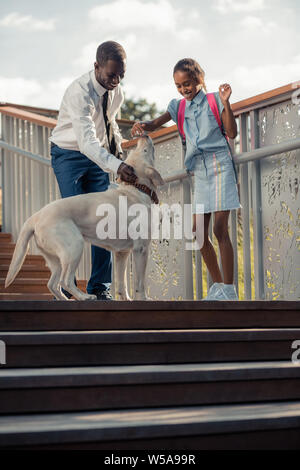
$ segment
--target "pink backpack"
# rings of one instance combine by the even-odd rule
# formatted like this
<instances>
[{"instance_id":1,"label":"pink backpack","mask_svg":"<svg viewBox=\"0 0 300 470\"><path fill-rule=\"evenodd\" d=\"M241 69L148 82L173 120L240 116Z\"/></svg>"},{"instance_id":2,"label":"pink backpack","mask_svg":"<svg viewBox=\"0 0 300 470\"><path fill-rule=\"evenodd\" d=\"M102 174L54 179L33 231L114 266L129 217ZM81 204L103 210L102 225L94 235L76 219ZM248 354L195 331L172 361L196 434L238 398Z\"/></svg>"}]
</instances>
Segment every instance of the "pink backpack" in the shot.
<instances>
[{"instance_id":1,"label":"pink backpack","mask_svg":"<svg viewBox=\"0 0 300 470\"><path fill-rule=\"evenodd\" d=\"M185 143L186 139L183 127L185 112L186 100L184 97L180 102L178 107L177 124L179 133L181 136L183 143ZM221 131L227 140L228 142L228 136L226 136L223 132L222 125L216 100L214 93L207 93L206 96L210 107L220 128Z\"/></svg>"}]
</instances>

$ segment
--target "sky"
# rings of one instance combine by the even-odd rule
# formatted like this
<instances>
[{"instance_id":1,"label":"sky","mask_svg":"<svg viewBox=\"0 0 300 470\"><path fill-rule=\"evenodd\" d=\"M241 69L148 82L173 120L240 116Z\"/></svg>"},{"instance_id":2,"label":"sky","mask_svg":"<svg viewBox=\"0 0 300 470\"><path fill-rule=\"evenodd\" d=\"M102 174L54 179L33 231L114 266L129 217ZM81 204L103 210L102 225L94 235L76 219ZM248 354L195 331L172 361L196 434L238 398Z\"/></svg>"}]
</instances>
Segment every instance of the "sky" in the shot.
<instances>
[{"instance_id":1,"label":"sky","mask_svg":"<svg viewBox=\"0 0 300 470\"><path fill-rule=\"evenodd\" d=\"M55 0L48 1L34 0L0 0L0 101L58 109L65 90L72 81L93 68L97 46L107 40L115 40L124 46L128 57L126 74L123 82L125 97L134 99L145 98L150 102L155 102L161 111L165 111L170 100L178 95L173 82L172 71L176 62L185 57L191 57L197 60L205 73L205 80L208 92L217 91L221 83L228 83L232 86L231 104L269 90L300 80L300 4L299 0L210 0Z\"/></svg>"}]
</instances>

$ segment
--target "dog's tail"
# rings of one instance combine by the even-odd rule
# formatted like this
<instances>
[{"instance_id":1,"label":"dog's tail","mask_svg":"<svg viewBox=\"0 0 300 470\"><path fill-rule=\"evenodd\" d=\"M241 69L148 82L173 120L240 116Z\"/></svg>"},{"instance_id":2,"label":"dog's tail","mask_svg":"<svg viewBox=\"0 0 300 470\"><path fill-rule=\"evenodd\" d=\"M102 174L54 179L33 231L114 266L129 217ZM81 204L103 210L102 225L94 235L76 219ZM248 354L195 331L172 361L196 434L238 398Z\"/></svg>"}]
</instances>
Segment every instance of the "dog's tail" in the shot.
<instances>
[{"instance_id":1,"label":"dog's tail","mask_svg":"<svg viewBox=\"0 0 300 470\"><path fill-rule=\"evenodd\" d=\"M9 268L5 282L5 288L7 288L14 280L21 268L27 253L28 249L28 244L30 239L34 233L34 229L35 215L33 215L25 222L23 226L19 235L13 255L11 263Z\"/></svg>"}]
</instances>

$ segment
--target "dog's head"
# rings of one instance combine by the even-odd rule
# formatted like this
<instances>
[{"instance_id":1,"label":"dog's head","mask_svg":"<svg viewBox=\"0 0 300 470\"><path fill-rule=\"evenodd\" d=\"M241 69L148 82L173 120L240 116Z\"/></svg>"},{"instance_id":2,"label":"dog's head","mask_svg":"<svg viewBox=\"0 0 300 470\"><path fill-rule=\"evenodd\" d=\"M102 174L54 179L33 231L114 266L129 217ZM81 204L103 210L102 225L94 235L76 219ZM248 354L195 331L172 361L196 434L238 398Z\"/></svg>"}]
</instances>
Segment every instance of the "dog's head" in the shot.
<instances>
[{"instance_id":1,"label":"dog's head","mask_svg":"<svg viewBox=\"0 0 300 470\"><path fill-rule=\"evenodd\" d=\"M129 154L125 162L133 167L138 178L138 182L150 186L156 187L164 184L164 181L159 172L154 168L155 156L153 141L147 134L138 138L137 146Z\"/></svg>"}]
</instances>

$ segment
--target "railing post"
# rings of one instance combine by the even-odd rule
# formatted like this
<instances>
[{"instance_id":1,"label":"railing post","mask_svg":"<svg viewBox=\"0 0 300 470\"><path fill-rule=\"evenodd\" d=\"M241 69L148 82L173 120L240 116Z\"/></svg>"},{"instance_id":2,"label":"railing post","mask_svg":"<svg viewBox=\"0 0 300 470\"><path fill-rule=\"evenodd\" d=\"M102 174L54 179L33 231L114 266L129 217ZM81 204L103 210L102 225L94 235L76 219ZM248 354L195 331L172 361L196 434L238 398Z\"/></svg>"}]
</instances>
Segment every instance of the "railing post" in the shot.
<instances>
[{"instance_id":1,"label":"railing post","mask_svg":"<svg viewBox=\"0 0 300 470\"><path fill-rule=\"evenodd\" d=\"M2 184L2 199L3 211L2 230L6 232L12 232L12 213L11 176L12 166L10 157L10 153L8 150L4 150L2 154L3 155ZM10 142L10 117L2 115L2 137L5 142Z\"/></svg>"},{"instance_id":2,"label":"railing post","mask_svg":"<svg viewBox=\"0 0 300 470\"><path fill-rule=\"evenodd\" d=\"M256 300L263 299L265 298L264 269L263 242L262 210L261 197L261 168L260 161L258 160L251 162L252 172L252 187L253 209L253 227L254 249L254 272L255 294ZM259 148L259 137L258 110L254 110L250 112L251 128L251 149Z\"/></svg>"},{"instance_id":3,"label":"railing post","mask_svg":"<svg viewBox=\"0 0 300 470\"><path fill-rule=\"evenodd\" d=\"M230 228L230 236L232 244L234 255L234 269L233 282L236 287L237 293L239 295L238 274L239 265L238 262L238 253L237 246L238 248L237 226L237 210L235 209L230 211L230 216L229 220ZM222 275L224 279L223 267L222 270Z\"/></svg>"},{"instance_id":4,"label":"railing post","mask_svg":"<svg viewBox=\"0 0 300 470\"><path fill-rule=\"evenodd\" d=\"M45 189L45 178L44 167L40 164L36 164L36 175L38 179L37 192L38 207L37 210L41 208L46 204ZM44 156L44 149L43 130L43 126L35 125L36 137L36 154Z\"/></svg>"},{"instance_id":5,"label":"railing post","mask_svg":"<svg viewBox=\"0 0 300 470\"><path fill-rule=\"evenodd\" d=\"M186 300L193 300L193 269L192 250L188 250L183 247L184 251L184 291ZM182 213L184 214L184 204L191 204L191 194L190 179L186 178L181 182L182 186L183 196L182 201L183 199L183 209ZM183 236L183 245L185 244L185 240Z\"/></svg>"},{"instance_id":6,"label":"railing post","mask_svg":"<svg viewBox=\"0 0 300 470\"><path fill-rule=\"evenodd\" d=\"M32 196L31 175L31 169L32 161L26 158L25 169L26 193L27 193L26 202L26 209L25 216L27 220L32 213ZM25 124L26 133L25 142L25 149L29 151L31 150L31 126L30 122L26 121Z\"/></svg>"},{"instance_id":7,"label":"railing post","mask_svg":"<svg viewBox=\"0 0 300 470\"><path fill-rule=\"evenodd\" d=\"M25 222L26 218L26 169L25 171L26 166L26 162L27 158L21 157L20 172L20 189L21 199L20 203L21 219L22 224ZM21 127L21 135L20 144L21 148L25 149L26 142L25 139L25 121L21 119L20 123Z\"/></svg>"},{"instance_id":8,"label":"railing post","mask_svg":"<svg viewBox=\"0 0 300 470\"><path fill-rule=\"evenodd\" d=\"M182 248L184 251L184 299L189 300L193 300L194 296L193 291L193 254L192 250L185 249L185 244L186 242L185 237L184 230L182 230ZM190 178L186 178L180 181L182 193L182 199L183 203L182 212L183 218L182 222L184 227L184 222L185 204L191 204L191 189ZM178 136L178 140L181 150L181 167L184 167L185 149L181 142Z\"/></svg>"},{"instance_id":9,"label":"railing post","mask_svg":"<svg viewBox=\"0 0 300 470\"><path fill-rule=\"evenodd\" d=\"M213 228L214 218L214 214L212 213L211 215L209 227L208 232L209 237L212 242L213 242ZM212 286L213 282L213 281L208 269L207 270L206 278L207 280L207 294L208 292L210 287ZM221 263L220 264L221 266Z\"/></svg>"},{"instance_id":10,"label":"railing post","mask_svg":"<svg viewBox=\"0 0 300 470\"><path fill-rule=\"evenodd\" d=\"M21 174L21 157L15 153L13 157L14 163L14 183L15 207L14 214L16 235L17 237L20 232L22 224L20 205L21 201L21 190L20 186ZM20 136L19 119L13 117L14 127L13 138L13 142L16 147L20 147Z\"/></svg>"},{"instance_id":11,"label":"railing post","mask_svg":"<svg viewBox=\"0 0 300 470\"><path fill-rule=\"evenodd\" d=\"M1 180L2 200L2 219L1 217L2 223L2 231L5 231L5 221L6 215L5 211L6 197L4 184L5 178L4 174L5 172L5 151L2 147L1 152ZM3 115L1 115L1 139L5 141L4 130L4 124L6 117Z\"/></svg>"},{"instance_id":12,"label":"railing post","mask_svg":"<svg viewBox=\"0 0 300 470\"><path fill-rule=\"evenodd\" d=\"M196 299L200 301L203 297L203 279L202 260L202 256L199 248L198 250L195 250L195 271L196 291Z\"/></svg>"},{"instance_id":13,"label":"railing post","mask_svg":"<svg viewBox=\"0 0 300 470\"><path fill-rule=\"evenodd\" d=\"M240 173L240 179L242 214L243 249L244 279L244 292L245 300L251 300L251 267L250 244L250 226L249 213L250 215L249 198L248 173L248 163L241 164ZM243 153L248 151L248 120L246 114L244 113L240 115L240 151Z\"/></svg>"}]
</instances>

